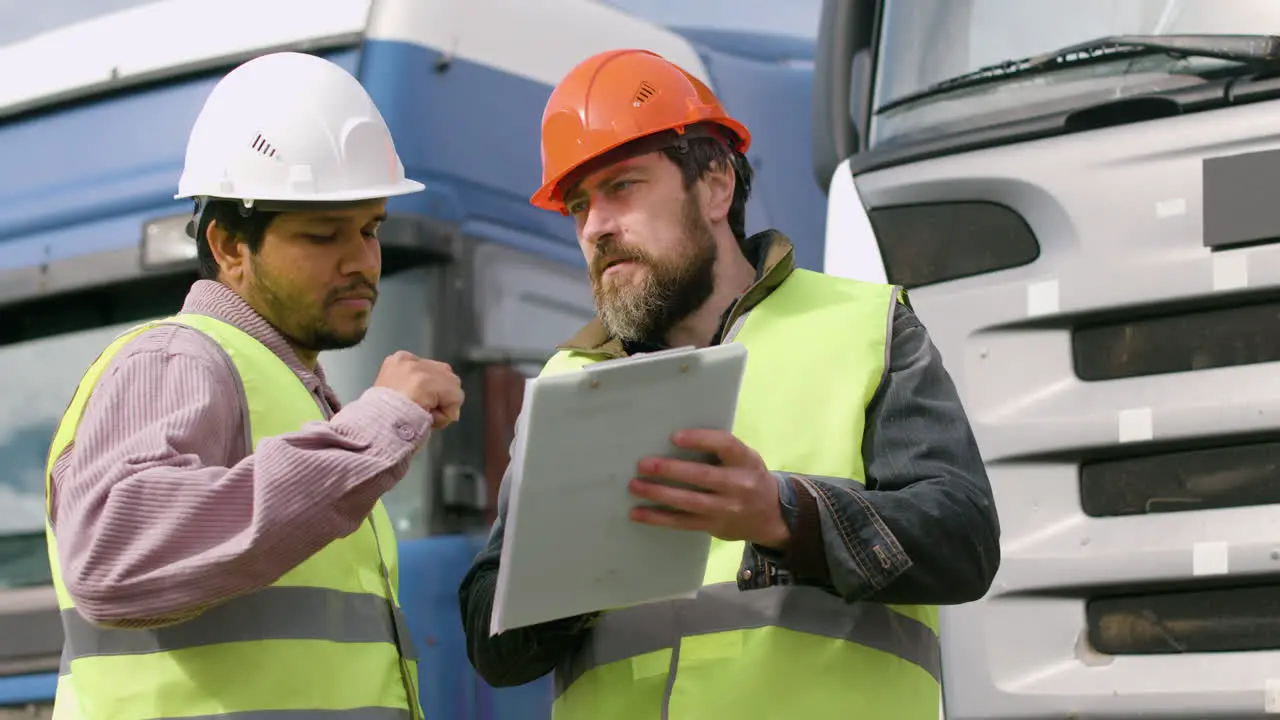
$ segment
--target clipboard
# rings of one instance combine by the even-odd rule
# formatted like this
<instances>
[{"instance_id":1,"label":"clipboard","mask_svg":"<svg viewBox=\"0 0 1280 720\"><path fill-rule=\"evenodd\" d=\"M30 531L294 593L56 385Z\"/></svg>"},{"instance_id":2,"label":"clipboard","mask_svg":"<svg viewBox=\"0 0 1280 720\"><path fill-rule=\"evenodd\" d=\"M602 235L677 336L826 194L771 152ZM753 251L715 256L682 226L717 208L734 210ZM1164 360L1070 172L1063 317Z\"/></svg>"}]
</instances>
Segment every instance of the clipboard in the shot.
<instances>
[{"instance_id":1,"label":"clipboard","mask_svg":"<svg viewBox=\"0 0 1280 720\"><path fill-rule=\"evenodd\" d=\"M684 347L591 364L580 370L541 376L528 382L513 449L504 536L490 629L491 634L586 613L694 595L702 584L711 543L710 534L650 526L629 520L629 509L643 502L627 490L640 458L654 456L707 461L701 454L672 446L670 438L675 431L694 427L732 431L747 358L747 347L737 342L697 349Z\"/></svg>"}]
</instances>

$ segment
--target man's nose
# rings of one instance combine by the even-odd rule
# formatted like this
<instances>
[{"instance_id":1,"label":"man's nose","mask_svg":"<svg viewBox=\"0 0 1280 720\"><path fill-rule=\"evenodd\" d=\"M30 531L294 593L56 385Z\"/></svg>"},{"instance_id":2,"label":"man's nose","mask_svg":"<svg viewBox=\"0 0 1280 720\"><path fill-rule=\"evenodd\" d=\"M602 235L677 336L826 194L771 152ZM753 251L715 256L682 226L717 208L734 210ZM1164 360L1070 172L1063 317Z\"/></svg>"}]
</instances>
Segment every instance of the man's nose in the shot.
<instances>
[{"instance_id":1,"label":"man's nose","mask_svg":"<svg viewBox=\"0 0 1280 720\"><path fill-rule=\"evenodd\" d=\"M346 239L343 246L340 271L342 275L359 274L369 279L375 279L380 271L381 259L380 244L377 239L368 237L362 231L357 231Z\"/></svg>"},{"instance_id":2,"label":"man's nose","mask_svg":"<svg viewBox=\"0 0 1280 720\"><path fill-rule=\"evenodd\" d=\"M617 216L603 203L593 203L586 213L582 228L582 237L591 248L598 248L601 243L618 234L618 227Z\"/></svg>"}]
</instances>

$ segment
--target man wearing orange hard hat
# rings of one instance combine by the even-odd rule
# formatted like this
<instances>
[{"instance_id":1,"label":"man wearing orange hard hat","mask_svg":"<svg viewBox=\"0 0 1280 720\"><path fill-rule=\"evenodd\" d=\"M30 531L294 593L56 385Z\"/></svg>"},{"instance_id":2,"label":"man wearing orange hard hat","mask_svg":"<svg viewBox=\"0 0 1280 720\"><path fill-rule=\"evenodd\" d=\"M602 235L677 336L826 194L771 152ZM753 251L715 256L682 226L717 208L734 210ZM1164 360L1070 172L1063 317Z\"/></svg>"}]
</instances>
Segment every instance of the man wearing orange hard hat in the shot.
<instances>
[{"instance_id":1,"label":"man wearing orange hard hat","mask_svg":"<svg viewBox=\"0 0 1280 720\"><path fill-rule=\"evenodd\" d=\"M698 597L579 616L489 636L506 508L506 479L488 546L478 555L459 592L471 663L492 686L520 685L555 671L557 720L727 718L934 720L939 714L941 668L937 605L974 601L985 594L999 565L999 525L988 479L969 422L938 352L899 287L837 278L794 267L791 243L774 229L748 236L743 225L753 172L745 156L751 140L747 127L730 117L710 89L676 65L647 50L619 50L597 54L575 67L553 91L542 119L543 183L530 202L573 217L592 285L598 317L563 346L542 371L550 373L672 346L743 342L750 351L733 433L692 429L675 435L673 444L718 456L716 465L648 457L640 462L629 487L634 496L671 510L637 506L632 521L712 534L714 544ZM701 493L641 479L658 478L700 486Z\"/></svg>"}]
</instances>

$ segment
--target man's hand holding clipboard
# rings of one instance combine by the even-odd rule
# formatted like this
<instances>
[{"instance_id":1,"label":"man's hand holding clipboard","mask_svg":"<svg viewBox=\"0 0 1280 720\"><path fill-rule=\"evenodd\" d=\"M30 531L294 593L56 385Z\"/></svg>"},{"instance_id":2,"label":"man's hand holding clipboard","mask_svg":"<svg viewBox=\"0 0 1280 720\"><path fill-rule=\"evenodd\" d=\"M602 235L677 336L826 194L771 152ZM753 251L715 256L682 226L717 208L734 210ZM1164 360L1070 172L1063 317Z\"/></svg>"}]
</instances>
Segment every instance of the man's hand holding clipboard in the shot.
<instances>
[{"instance_id":1,"label":"man's hand holding clipboard","mask_svg":"<svg viewBox=\"0 0 1280 720\"><path fill-rule=\"evenodd\" d=\"M638 477L630 481L629 489L636 496L663 507L637 506L629 514L633 521L657 526L706 532L725 541L746 541L760 546L781 549L791 536L781 514L777 481L765 465L759 454L729 433L720 430L691 429L674 433L671 443L682 449L706 454L719 462L710 463L662 457L646 457L637 464Z\"/></svg>"}]
</instances>

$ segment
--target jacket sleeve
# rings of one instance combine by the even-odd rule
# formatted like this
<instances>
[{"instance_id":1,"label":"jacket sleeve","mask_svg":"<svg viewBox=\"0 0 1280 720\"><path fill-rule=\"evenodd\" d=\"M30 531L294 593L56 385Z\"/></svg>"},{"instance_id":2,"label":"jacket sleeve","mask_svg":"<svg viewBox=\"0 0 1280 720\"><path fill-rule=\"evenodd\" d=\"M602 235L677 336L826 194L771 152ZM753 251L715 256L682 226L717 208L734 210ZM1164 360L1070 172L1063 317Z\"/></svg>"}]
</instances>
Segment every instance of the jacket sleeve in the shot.
<instances>
[{"instance_id":1,"label":"jacket sleeve","mask_svg":"<svg viewBox=\"0 0 1280 720\"><path fill-rule=\"evenodd\" d=\"M489 631L502 546L511 472L509 467L500 485L496 520L491 529L486 546L477 556L459 588L459 600L469 661L487 683L497 688L521 685L534 681L550 672L576 649L597 614L582 615L532 626L513 629L491 637Z\"/></svg>"},{"instance_id":2,"label":"jacket sleeve","mask_svg":"<svg viewBox=\"0 0 1280 720\"><path fill-rule=\"evenodd\" d=\"M431 416L399 393L383 388L371 388L327 422L310 422L297 431L267 438L249 455L241 392L232 365L207 337L186 328L156 328L136 337L108 364L84 410L73 444L59 456L53 475L52 511L63 576L80 613L91 622L122 627L153 627L180 622L230 598L264 587L333 541L358 529L380 497L403 477L414 453L428 438Z\"/></svg>"},{"instance_id":3,"label":"jacket sleeve","mask_svg":"<svg viewBox=\"0 0 1280 720\"><path fill-rule=\"evenodd\" d=\"M887 374L869 406L863 444L866 484L849 479L778 473L784 516L793 532L785 554L760 553L779 562L796 583L821 586L851 601L860 600L906 604L958 604L980 599L987 592L1000 563L999 524L994 498L977 443L953 382L927 332L908 305L899 303L895 309Z\"/></svg>"}]
</instances>

